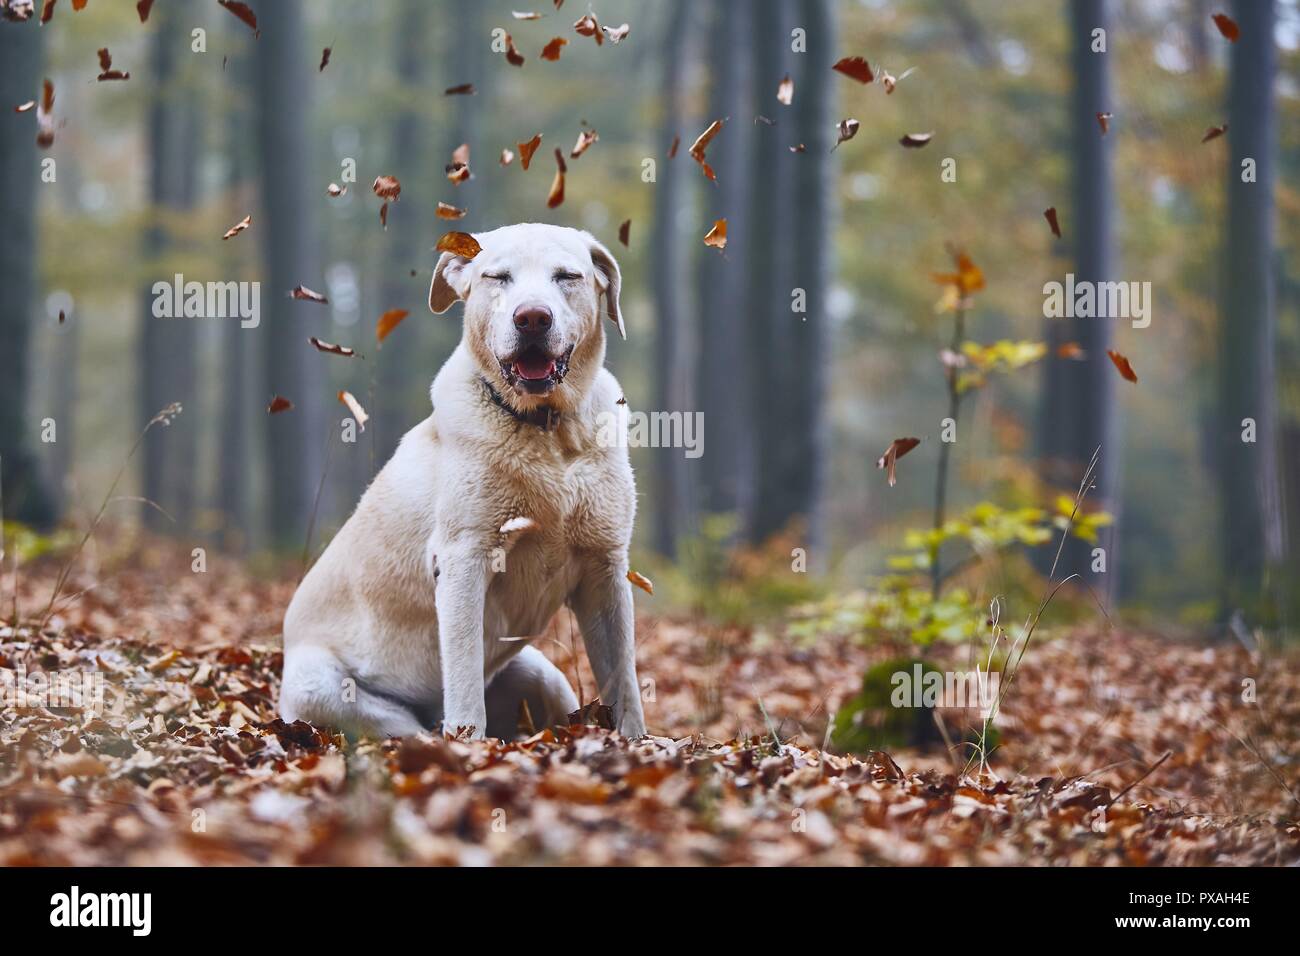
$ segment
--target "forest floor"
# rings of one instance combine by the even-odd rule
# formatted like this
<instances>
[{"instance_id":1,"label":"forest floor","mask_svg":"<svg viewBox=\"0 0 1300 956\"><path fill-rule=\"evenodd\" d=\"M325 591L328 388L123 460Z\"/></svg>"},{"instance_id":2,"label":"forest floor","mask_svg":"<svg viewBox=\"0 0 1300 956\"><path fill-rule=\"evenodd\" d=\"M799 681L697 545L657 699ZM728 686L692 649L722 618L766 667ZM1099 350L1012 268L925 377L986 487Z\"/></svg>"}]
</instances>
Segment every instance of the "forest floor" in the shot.
<instances>
[{"instance_id":1,"label":"forest floor","mask_svg":"<svg viewBox=\"0 0 1300 956\"><path fill-rule=\"evenodd\" d=\"M646 708L651 737L633 743L597 726L576 725L511 743L423 738L349 745L305 724L285 725L274 712L281 667L278 624L295 582L224 564L191 574L189 554L156 549L124 566L104 558L97 570L74 574L46 627L0 627L0 679L52 671L102 674L103 712L0 700L0 863L9 864L913 864L1294 864L1300 862L1300 805L1295 798L1300 737L1300 667L1263 662L1237 644L1205 645L1137 630L1086 628L1048 635L1030 648L998 723L1002 740L984 777L962 775L966 758L945 748L852 756L823 751L828 713L858 690L863 671L879 655L848 638L825 638L811 645L652 616L654 598L638 595L640 672L655 688ZM589 695L593 681L562 617L540 645ZM59 567L35 564L16 574L17 607L38 619ZM1242 704L1242 679L1257 680L1257 702ZM1 581L7 618L15 579Z\"/></svg>"}]
</instances>

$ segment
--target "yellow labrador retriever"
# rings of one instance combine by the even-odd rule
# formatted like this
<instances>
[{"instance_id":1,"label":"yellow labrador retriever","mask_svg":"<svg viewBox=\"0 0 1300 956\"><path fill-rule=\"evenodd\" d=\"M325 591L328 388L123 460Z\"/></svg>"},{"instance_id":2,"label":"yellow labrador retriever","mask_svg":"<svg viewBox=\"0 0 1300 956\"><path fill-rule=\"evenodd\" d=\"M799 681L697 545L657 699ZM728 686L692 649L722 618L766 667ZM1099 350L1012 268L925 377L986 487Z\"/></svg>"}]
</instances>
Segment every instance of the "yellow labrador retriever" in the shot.
<instances>
[{"instance_id":1,"label":"yellow labrador retriever","mask_svg":"<svg viewBox=\"0 0 1300 956\"><path fill-rule=\"evenodd\" d=\"M616 728L629 737L645 733L636 669L631 588L626 577L636 495L624 441L597 440L623 392L604 364L606 313L623 335L619 267L608 250L586 232L540 224L518 224L475 235L482 249L472 260L444 252L436 263L428 299L432 312L443 313L458 299L465 302L463 340L432 382L433 413L409 432L295 594L284 620L285 661L279 711L286 720L302 719L356 736L399 736L436 728L502 737L515 736L523 702L537 727L562 721L578 704L565 676L529 643L566 602L575 611L602 701L612 708Z\"/></svg>"}]
</instances>

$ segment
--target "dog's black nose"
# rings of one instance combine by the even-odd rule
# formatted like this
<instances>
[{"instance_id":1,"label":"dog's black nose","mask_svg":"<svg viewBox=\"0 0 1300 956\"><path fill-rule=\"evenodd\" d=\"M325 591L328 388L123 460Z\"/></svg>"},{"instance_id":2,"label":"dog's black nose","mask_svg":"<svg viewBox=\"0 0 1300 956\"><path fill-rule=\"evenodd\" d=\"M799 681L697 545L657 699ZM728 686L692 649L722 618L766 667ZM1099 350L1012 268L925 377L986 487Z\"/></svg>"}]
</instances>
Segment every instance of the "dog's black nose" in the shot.
<instances>
[{"instance_id":1,"label":"dog's black nose","mask_svg":"<svg viewBox=\"0 0 1300 956\"><path fill-rule=\"evenodd\" d=\"M533 334L547 331L552 325L552 312L544 306L521 306L514 311L514 323L518 331Z\"/></svg>"}]
</instances>

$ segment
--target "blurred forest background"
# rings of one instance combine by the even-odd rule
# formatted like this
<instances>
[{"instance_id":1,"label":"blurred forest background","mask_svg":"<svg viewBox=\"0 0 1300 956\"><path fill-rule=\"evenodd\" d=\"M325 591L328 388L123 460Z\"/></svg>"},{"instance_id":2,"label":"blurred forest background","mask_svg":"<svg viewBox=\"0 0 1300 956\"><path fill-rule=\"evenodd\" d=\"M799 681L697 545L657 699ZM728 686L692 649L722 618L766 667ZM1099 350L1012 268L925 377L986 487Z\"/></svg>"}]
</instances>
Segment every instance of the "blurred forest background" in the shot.
<instances>
[{"instance_id":1,"label":"blurred forest background","mask_svg":"<svg viewBox=\"0 0 1300 956\"><path fill-rule=\"evenodd\" d=\"M981 626L990 594L1012 592L1050 564L1057 528L1097 446L1102 455L1081 530L1062 562L1126 614L1210 625L1237 611L1271 629L1293 622L1300 512L1300 13L1294 0L1083 0L1005 4L981 0L606 0L568 3L291 0L253 2L259 34L214 0L156 0L146 23L127 0L60 1L47 25L12 0L0 36L0 452L7 526L87 525L145 422L171 401L185 409L169 426L151 428L117 492L157 503L113 502L108 518L254 558L298 555L315 516L310 553L319 552L404 432L428 414L428 384L459 338L459 311L433 317L424 305L439 235L532 219L588 229L621 259L628 342L611 340L608 359L633 409L704 412L704 455L689 460L680 449L634 449L642 501L635 564L653 573L665 599L736 614L850 591L891 572L927 591L934 563L934 523L937 468L949 449L942 577L970 590L956 613ZM1044 319L1043 284L1075 276L1152 283L1152 322ZM154 319L151 287L179 272L189 281L261 281L261 324L243 329L237 319ZM349 389L371 415L360 442L340 442L338 390ZM940 440L953 384L983 370L984 382L962 393L956 444ZM900 436L920 437L890 487L876 460ZM43 78L54 84L53 145L38 147L38 110ZM982 273L982 289L956 289L950 249L964 251ZM603 26L631 28L619 43L578 34L573 22L591 11ZM395 175L403 188L382 226L372 180ZM497 158L539 132L545 136L528 172ZM557 146L569 167L565 203L546 208ZM713 182L687 150L714 119L727 119L706 150ZM443 172L458 145L470 145L472 179L454 185ZM855 54L870 61L875 82L862 85L831 66ZM392 308L411 312L378 348L374 323ZM347 360L312 349L310 335L363 352ZM496 28L511 33L522 68L492 48ZM98 82L100 47L130 79ZM952 369L956 322L977 348ZM566 158L584 127L600 137L580 158ZM722 251L701 240L724 217L729 241ZM1128 356L1139 381L1122 379L1106 349ZM298 284L328 296L328 305L288 298ZM1241 35L1230 43L1211 15L1232 15ZM436 218L439 200L469 211L456 223ZM553 63L537 55L554 36L568 40ZM789 574L794 550L806 551L810 575ZM1092 28L1107 30L1105 55L1090 52ZM1242 443L1242 418L1257 420L1257 442ZM1240 182L1245 157L1257 160L1257 182ZM1107 550L1106 573L1091 570L1095 546ZM222 233L250 214L251 227L223 242ZM844 119L861 126L833 151ZM277 393L296 407L267 415ZM918 149L899 138L934 132ZM1057 209L1060 239L1043 215Z\"/></svg>"}]
</instances>

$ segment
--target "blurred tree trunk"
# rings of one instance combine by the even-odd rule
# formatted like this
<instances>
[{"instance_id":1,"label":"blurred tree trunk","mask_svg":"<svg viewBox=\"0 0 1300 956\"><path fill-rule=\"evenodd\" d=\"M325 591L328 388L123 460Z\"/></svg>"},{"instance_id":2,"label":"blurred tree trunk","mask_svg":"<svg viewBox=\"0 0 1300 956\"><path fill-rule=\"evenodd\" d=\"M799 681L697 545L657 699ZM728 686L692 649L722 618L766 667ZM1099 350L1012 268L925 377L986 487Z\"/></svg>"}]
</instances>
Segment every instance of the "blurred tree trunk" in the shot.
<instances>
[{"instance_id":1,"label":"blurred tree trunk","mask_svg":"<svg viewBox=\"0 0 1300 956\"><path fill-rule=\"evenodd\" d=\"M1226 269L1220 313L1219 338L1219 440L1218 470L1224 569L1223 598L1225 614L1240 609L1252 620L1267 615L1271 597L1268 576L1282 554L1281 504L1278 484L1276 383L1273 354L1276 342L1275 292L1273 268L1274 221L1275 91L1274 0L1235 2L1232 13L1240 28L1240 39L1232 44L1228 100L1227 216L1223 257ZM1249 418L1254 426L1254 442L1242 438ZM1253 181L1247 181L1243 164L1254 165Z\"/></svg>"},{"instance_id":2,"label":"blurred tree trunk","mask_svg":"<svg viewBox=\"0 0 1300 956\"><path fill-rule=\"evenodd\" d=\"M173 526L160 511L147 504L141 509L145 525L156 530L190 528L195 506L195 462L200 415L197 406L196 344L197 320L179 315L158 319L152 312L154 297L151 287L156 280L172 283L175 272L168 254L191 243L175 234L184 227L198 200L198 168L202 129L198 98L178 67L186 52L188 21L176 6L159 8L152 49L151 102L148 120L150 214L143 238L144 258L151 268L143 295L139 341L139 405L136 413L140 427L171 402L180 402L190 413L169 427L151 429L140 450L143 497L166 511L177 523ZM184 281L207 281L212 276L186 276Z\"/></svg>"},{"instance_id":3,"label":"blurred tree trunk","mask_svg":"<svg viewBox=\"0 0 1300 956\"><path fill-rule=\"evenodd\" d=\"M327 401L333 408L335 396L327 394L325 365L306 340L318 332L329 312L319 304L289 299L288 292L301 283L319 289L321 281L313 224L307 117L310 109L310 86L316 75L316 63L306 54L301 0L279 0L258 8L262 36L254 43L258 87L257 117L262 203L266 221L261 232L267 277L261 298L262 317L259 329L264 338L263 387L266 394L278 393L295 402L294 410L269 418L265 436L269 471L267 527L274 545L284 547L300 546L311 516L324 462L327 421L344 417L327 413Z\"/></svg>"},{"instance_id":4,"label":"blurred tree trunk","mask_svg":"<svg viewBox=\"0 0 1300 956\"><path fill-rule=\"evenodd\" d=\"M791 256L793 287L803 290L805 312L786 315L792 330L789 353L788 423L782 441L784 485L791 514L804 516L807 523L806 540L811 547L822 543L821 496L830 453L826 409L826 391L830 321L827 308L834 272L832 188L837 181L832 150L835 121L832 114L836 34L832 0L808 0L800 6L807 35L807 53L796 58L794 139L805 146L807 152L796 155L795 230Z\"/></svg>"},{"instance_id":5,"label":"blurred tree trunk","mask_svg":"<svg viewBox=\"0 0 1300 956\"><path fill-rule=\"evenodd\" d=\"M747 515L753 496L752 436L749 409L751 387L747 339L750 329L745 312L746 269L751 241L749 204L751 191L750 146L755 130L751 121L752 24L749 0L722 0L713 7L713 22L706 28L709 84L708 110L700 129L713 120L730 117L724 133L710 146L709 161L718 175L718 184L704 184L703 216L690 247L695 250L699 343L697 371L697 389L706 432L706 452L700 459L700 509L711 514ZM728 243L725 256L698 241L719 217L728 220ZM691 174L698 175L686 151L698 130L683 130L679 155L668 163L685 164Z\"/></svg>"},{"instance_id":6,"label":"blurred tree trunk","mask_svg":"<svg viewBox=\"0 0 1300 956\"><path fill-rule=\"evenodd\" d=\"M0 139L0 273L0 495L4 517L46 527L56 520L56 497L40 470L31 443L38 429L28 405L31 326L36 315L37 276L36 205L40 184L35 122L16 122L13 116ZM0 100L6 108L41 96L42 32L34 21L26 23L7 23L0 27ZM60 421L61 441L72 439Z\"/></svg>"},{"instance_id":7,"label":"blurred tree trunk","mask_svg":"<svg viewBox=\"0 0 1300 956\"><path fill-rule=\"evenodd\" d=\"M749 292L746 310L750 388L748 412L754 444L755 493L745 525L747 539L757 544L785 528L802 503L794 500L786 483L784 443L792 440L790 350L792 339L790 241L794 231L794 170L789 145L792 123L777 126L757 125L751 156L751 208L749 256L744 268L733 260L732 266L744 272ZM779 83L789 70L788 5L780 0L754 0L754 69L751 79L756 112L769 118L781 107L775 97ZM731 118L738 124L748 121L744 116Z\"/></svg>"},{"instance_id":8,"label":"blurred tree trunk","mask_svg":"<svg viewBox=\"0 0 1300 956\"><path fill-rule=\"evenodd\" d=\"M688 171L681 161L655 158L659 172L654 194L654 215L650 254L655 306L655 411L691 413L694 408L688 326L683 293L683 248L680 226L684 174ZM676 553L678 537L691 521L687 465L681 449L662 448L653 450L656 507L654 514L653 543L658 552L672 559ZM661 49L662 74L659 85L663 104L662 140L669 141L682 126L683 62L690 12L686 0L672 0L667 10Z\"/></svg>"},{"instance_id":9,"label":"blurred tree trunk","mask_svg":"<svg viewBox=\"0 0 1300 956\"><path fill-rule=\"evenodd\" d=\"M413 269L419 277L431 271L434 219L430 213L438 199L430 191L430 183L440 182L440 157L429 157L421 109L429 88L426 51L429 37L428 4L423 0L403 0L398 9L393 40L396 81L402 105L392 112L389 168L383 171L397 175L403 186L402 199L389 209L389 228L382 240L389 252L383 259L378 313L397 308L407 309L412 315L375 354L377 389L374 400L375 463L380 467L392 455L402 435L420 419L411 413L422 408L427 415L429 385L434 371L428 367L425 350L409 347L427 314L426 287L410 276ZM364 317L364 322L374 322L379 315Z\"/></svg>"},{"instance_id":10,"label":"blurred tree trunk","mask_svg":"<svg viewBox=\"0 0 1300 956\"><path fill-rule=\"evenodd\" d=\"M1039 448L1042 456L1042 478L1051 486L1073 496L1095 451L1100 448L1098 472L1085 506L1088 510L1103 509L1113 514L1116 523L1101 530L1095 544L1071 537L1067 542L1057 569L1057 580L1075 573L1106 602L1116 594L1119 570L1118 537L1120 496L1118 487L1122 449L1115 402L1116 371L1106 352L1112 345L1116 317L1047 319L1048 354L1043 369ZM1113 42L1110 0L1070 0L1068 26L1075 87L1070 100L1072 203L1062 218L1066 240L1072 244L1075 282L1104 282L1114 278L1112 167L1112 136L1101 136L1095 114L1113 110L1109 64L1114 51L1093 53L1093 29L1106 29L1108 44ZM1087 355L1082 361L1059 357L1056 349L1068 342L1077 342ZM1105 551L1105 574L1093 573L1092 549L1099 546ZM1055 549L1048 549L1047 563L1055 556Z\"/></svg>"}]
</instances>

